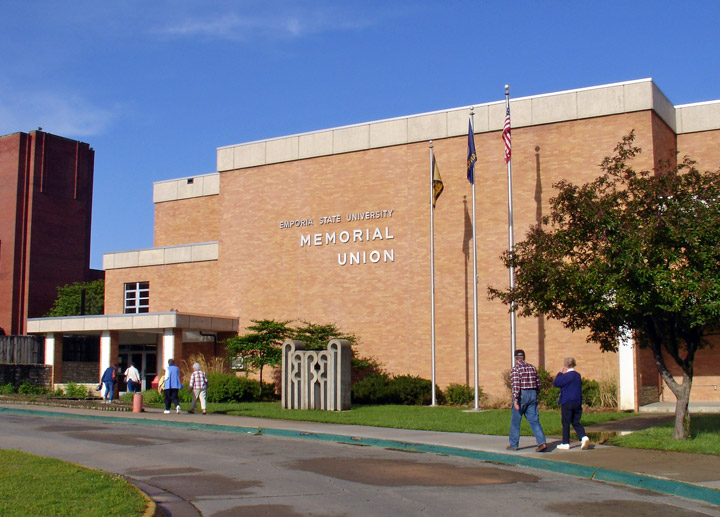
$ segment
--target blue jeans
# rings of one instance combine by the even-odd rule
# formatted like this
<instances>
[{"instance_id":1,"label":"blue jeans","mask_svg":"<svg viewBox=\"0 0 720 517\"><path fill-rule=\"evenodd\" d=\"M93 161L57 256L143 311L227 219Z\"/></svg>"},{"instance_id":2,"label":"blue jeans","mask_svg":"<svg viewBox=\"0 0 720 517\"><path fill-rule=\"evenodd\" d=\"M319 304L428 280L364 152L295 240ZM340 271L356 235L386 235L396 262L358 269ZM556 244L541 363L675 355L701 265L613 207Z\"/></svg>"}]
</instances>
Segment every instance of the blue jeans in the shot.
<instances>
[{"instance_id":1,"label":"blue jeans","mask_svg":"<svg viewBox=\"0 0 720 517\"><path fill-rule=\"evenodd\" d=\"M539 415L537 405L537 392L534 390L521 390L519 402L519 410L516 410L513 403L509 439L511 447L517 448L519 444L521 418L525 416L530 426L538 445L547 442L539 420Z\"/></svg>"},{"instance_id":2,"label":"blue jeans","mask_svg":"<svg viewBox=\"0 0 720 517\"><path fill-rule=\"evenodd\" d=\"M105 381L104 383L106 390L105 394L105 398L112 402L114 393L114 384L116 384L112 381Z\"/></svg>"}]
</instances>

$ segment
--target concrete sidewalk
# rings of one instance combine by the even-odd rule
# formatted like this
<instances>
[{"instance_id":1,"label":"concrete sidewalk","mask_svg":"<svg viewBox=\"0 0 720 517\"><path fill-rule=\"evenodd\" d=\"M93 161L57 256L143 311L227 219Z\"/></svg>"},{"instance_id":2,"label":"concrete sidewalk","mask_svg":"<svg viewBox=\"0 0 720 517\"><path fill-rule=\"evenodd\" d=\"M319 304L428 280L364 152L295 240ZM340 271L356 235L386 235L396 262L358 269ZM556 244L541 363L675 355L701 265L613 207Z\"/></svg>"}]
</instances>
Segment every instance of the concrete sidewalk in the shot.
<instances>
[{"instance_id":1,"label":"concrete sidewalk","mask_svg":"<svg viewBox=\"0 0 720 517\"><path fill-rule=\"evenodd\" d=\"M498 463L539 469L591 479L616 483L720 505L720 457L716 456L623 448L594 444L586 451L581 450L578 442L573 442L571 450L556 450L560 440L548 437L548 452L535 453L534 437L521 437L520 451L507 451L508 437L460 433L438 432L270 419L214 414L163 413L160 409L150 408L141 413L123 412L12 404L0 404L0 413L41 414L48 417L66 417L172 427L275 436L286 438L340 442L459 456ZM649 415L644 418L659 418ZM595 430L588 426L589 433Z\"/></svg>"}]
</instances>

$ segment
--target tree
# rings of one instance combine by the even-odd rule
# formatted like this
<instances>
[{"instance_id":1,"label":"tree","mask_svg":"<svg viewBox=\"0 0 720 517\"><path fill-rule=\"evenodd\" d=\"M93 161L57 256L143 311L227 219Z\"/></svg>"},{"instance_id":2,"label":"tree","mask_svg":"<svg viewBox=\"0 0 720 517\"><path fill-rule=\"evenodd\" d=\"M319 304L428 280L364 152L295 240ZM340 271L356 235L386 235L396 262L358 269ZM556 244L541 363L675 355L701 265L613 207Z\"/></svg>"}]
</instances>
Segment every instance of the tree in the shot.
<instances>
[{"instance_id":1,"label":"tree","mask_svg":"<svg viewBox=\"0 0 720 517\"><path fill-rule=\"evenodd\" d=\"M616 351L624 333L633 332L637 343L651 350L659 373L676 398L674 438L688 437L690 422L688 409L696 352L708 344L706 337L720 322L720 171L700 173L687 157L676 168L665 165L654 172L634 170L630 163L639 152L632 132L616 146L614 156L605 158L601 164L602 174L592 182L578 186L564 180L556 184L557 196L550 200L551 213L530 229L524 241L501 257L506 267L515 266L516 286L513 290L489 288L489 296L514 305L520 316L542 316L559 320L569 329L589 329L588 341L598 342L602 351ZM677 381L666 364L666 358L672 359L682 370L682 383Z\"/></svg>"},{"instance_id":2,"label":"tree","mask_svg":"<svg viewBox=\"0 0 720 517\"><path fill-rule=\"evenodd\" d=\"M345 334L333 323L321 325L305 321L301 321L302 325L294 329L294 339L301 341L305 344L307 349L325 349L329 341L333 339L344 339L349 341L352 346L357 346L357 337L353 334Z\"/></svg>"},{"instance_id":3,"label":"tree","mask_svg":"<svg viewBox=\"0 0 720 517\"><path fill-rule=\"evenodd\" d=\"M246 328L250 333L225 340L226 350L230 358L241 357L250 369L259 370L259 380L262 385L262 375L264 366L277 366L281 363L282 357L281 345L285 339L293 336L293 331L288 325L289 321L261 320L250 320L256 324Z\"/></svg>"},{"instance_id":4,"label":"tree","mask_svg":"<svg viewBox=\"0 0 720 517\"><path fill-rule=\"evenodd\" d=\"M90 282L76 282L72 284L57 287L57 297L52 307L45 317L51 317L70 316L104 314L104 280L100 279Z\"/></svg>"}]
</instances>

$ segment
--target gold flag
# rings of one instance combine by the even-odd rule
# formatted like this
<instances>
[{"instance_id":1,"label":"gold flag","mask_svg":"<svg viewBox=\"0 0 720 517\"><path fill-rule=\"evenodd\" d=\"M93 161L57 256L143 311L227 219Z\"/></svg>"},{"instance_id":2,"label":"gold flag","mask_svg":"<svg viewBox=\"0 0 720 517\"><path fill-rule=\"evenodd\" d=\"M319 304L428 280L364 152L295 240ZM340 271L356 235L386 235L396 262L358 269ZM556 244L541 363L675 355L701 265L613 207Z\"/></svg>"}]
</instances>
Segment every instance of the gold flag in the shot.
<instances>
[{"instance_id":1,"label":"gold flag","mask_svg":"<svg viewBox=\"0 0 720 517\"><path fill-rule=\"evenodd\" d=\"M444 187L440 174L439 168L434 156L433 154L433 208L435 207L437 200L442 192Z\"/></svg>"}]
</instances>

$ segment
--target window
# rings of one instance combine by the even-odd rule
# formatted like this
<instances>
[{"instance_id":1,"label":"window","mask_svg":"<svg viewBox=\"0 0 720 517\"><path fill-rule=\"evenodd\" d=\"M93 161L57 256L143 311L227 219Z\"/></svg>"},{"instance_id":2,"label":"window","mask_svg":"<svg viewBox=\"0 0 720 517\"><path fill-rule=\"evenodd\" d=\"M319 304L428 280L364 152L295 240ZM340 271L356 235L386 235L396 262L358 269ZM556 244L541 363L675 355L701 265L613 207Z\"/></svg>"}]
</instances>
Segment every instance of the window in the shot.
<instances>
[{"instance_id":1,"label":"window","mask_svg":"<svg viewBox=\"0 0 720 517\"><path fill-rule=\"evenodd\" d=\"M145 313L149 312L149 282L134 282L125 284L124 313Z\"/></svg>"}]
</instances>

